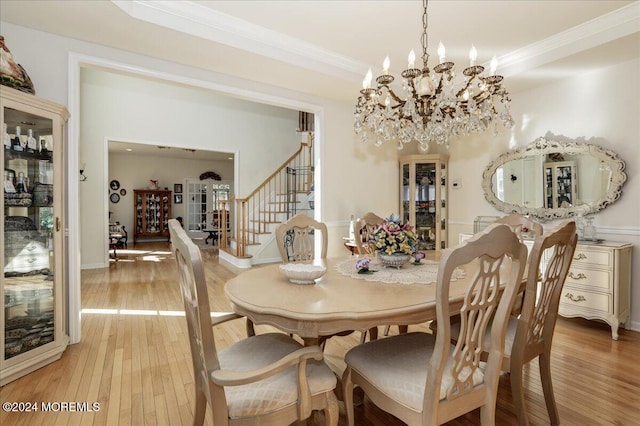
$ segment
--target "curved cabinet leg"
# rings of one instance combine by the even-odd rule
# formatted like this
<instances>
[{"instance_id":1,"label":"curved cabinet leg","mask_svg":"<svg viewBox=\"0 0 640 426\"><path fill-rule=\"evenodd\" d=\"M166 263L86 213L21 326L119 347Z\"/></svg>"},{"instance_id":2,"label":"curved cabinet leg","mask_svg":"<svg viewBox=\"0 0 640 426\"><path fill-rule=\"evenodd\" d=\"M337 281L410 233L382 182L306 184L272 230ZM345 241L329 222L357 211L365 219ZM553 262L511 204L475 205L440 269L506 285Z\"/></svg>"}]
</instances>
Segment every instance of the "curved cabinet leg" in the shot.
<instances>
[{"instance_id":1,"label":"curved cabinet leg","mask_svg":"<svg viewBox=\"0 0 640 426\"><path fill-rule=\"evenodd\" d=\"M610 322L611 326L612 338L614 340L618 340L619 338L618 330L620 324L618 319L616 318L611 318Z\"/></svg>"}]
</instances>

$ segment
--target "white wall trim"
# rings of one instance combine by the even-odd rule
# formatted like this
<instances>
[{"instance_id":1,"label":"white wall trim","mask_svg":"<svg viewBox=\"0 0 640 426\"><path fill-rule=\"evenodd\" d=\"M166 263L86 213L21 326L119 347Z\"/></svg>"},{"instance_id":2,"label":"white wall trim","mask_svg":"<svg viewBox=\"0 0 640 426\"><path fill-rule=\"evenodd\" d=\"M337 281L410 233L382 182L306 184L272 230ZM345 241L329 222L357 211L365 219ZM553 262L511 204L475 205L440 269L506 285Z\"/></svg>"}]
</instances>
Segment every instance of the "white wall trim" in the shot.
<instances>
[{"instance_id":1,"label":"white wall trim","mask_svg":"<svg viewBox=\"0 0 640 426\"><path fill-rule=\"evenodd\" d=\"M81 268L82 270L99 269L107 268L109 267L109 263L104 264L100 263L95 263L97 264L83 264Z\"/></svg>"},{"instance_id":2,"label":"white wall trim","mask_svg":"<svg viewBox=\"0 0 640 426\"><path fill-rule=\"evenodd\" d=\"M195 3L191 1L112 0L115 5L134 18L226 45L285 62L297 66L352 81L359 81L369 65L351 58L222 12ZM640 9L633 3L557 34L499 57L501 75L508 77L559 59L637 32L640 22Z\"/></svg>"},{"instance_id":3,"label":"white wall trim","mask_svg":"<svg viewBox=\"0 0 640 426\"><path fill-rule=\"evenodd\" d=\"M596 226L597 233L600 234L621 235L630 236L640 236L640 228L624 227L625 228L611 227L606 227Z\"/></svg>"},{"instance_id":4,"label":"white wall trim","mask_svg":"<svg viewBox=\"0 0 640 426\"><path fill-rule=\"evenodd\" d=\"M511 52L499 58L500 68L500 74L506 77L512 76L557 60L632 34L637 32L640 25L640 9L635 2L552 36Z\"/></svg>"},{"instance_id":5,"label":"white wall trim","mask_svg":"<svg viewBox=\"0 0 640 426\"><path fill-rule=\"evenodd\" d=\"M115 5L134 18L209 40L295 65L304 68L352 81L360 81L369 65L348 57L304 41L249 22L232 15L189 1L167 1L129 0L125 1L111 0Z\"/></svg>"},{"instance_id":6,"label":"white wall trim","mask_svg":"<svg viewBox=\"0 0 640 426\"><path fill-rule=\"evenodd\" d=\"M239 83L235 86L198 79L146 68L103 58L86 55L69 51L68 62L68 104L71 117L68 124L68 159L67 164L69 172L68 187L68 216L69 252L68 290L69 299L68 306L69 334L71 343L77 343L81 340L81 263L80 240L79 183L79 162L80 89L80 71L83 66L99 67L109 70L124 72L140 77L163 80L212 90L233 97L280 107L311 112L319 116L318 120L322 121L323 109L321 105L242 88ZM318 162L323 149L322 132L317 131L314 140ZM239 156L235 154L235 182L240 184L238 166ZM321 180L321 168L318 164L315 171L317 182ZM105 265L83 265L84 269L105 267ZM316 122L316 130L322 126Z\"/></svg>"},{"instance_id":7,"label":"white wall trim","mask_svg":"<svg viewBox=\"0 0 640 426\"><path fill-rule=\"evenodd\" d=\"M69 54L68 63L68 106L70 113L67 129L67 205L67 230L68 234L67 247L68 258L67 285L68 303L67 307L68 329L71 344L78 343L81 338L80 314L81 308L81 291L80 287L81 275L80 229L79 194L79 124L80 120L79 111L80 107L79 96L79 90L80 68L75 58ZM78 169L78 174L74 173Z\"/></svg>"}]
</instances>

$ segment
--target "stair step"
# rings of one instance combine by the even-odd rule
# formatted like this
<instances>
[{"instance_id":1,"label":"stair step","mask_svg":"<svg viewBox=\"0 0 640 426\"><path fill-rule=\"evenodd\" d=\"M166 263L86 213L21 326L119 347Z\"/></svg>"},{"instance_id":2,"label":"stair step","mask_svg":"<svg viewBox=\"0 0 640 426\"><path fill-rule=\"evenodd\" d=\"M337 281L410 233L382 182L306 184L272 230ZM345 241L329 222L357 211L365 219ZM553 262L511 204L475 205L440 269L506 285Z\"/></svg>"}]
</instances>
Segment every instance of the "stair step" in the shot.
<instances>
[{"instance_id":1,"label":"stair step","mask_svg":"<svg viewBox=\"0 0 640 426\"><path fill-rule=\"evenodd\" d=\"M235 249L228 247L229 248L219 249L235 257L242 258L250 258L254 257L252 255L238 256Z\"/></svg>"},{"instance_id":2,"label":"stair step","mask_svg":"<svg viewBox=\"0 0 640 426\"><path fill-rule=\"evenodd\" d=\"M273 224L279 224L283 222L281 221L274 221L256 220L249 220L250 223L256 223Z\"/></svg>"},{"instance_id":3,"label":"stair step","mask_svg":"<svg viewBox=\"0 0 640 426\"><path fill-rule=\"evenodd\" d=\"M250 246L255 246L262 245L262 243L258 242L249 242L245 245ZM231 240L235 242L236 241L233 237Z\"/></svg>"},{"instance_id":4,"label":"stair step","mask_svg":"<svg viewBox=\"0 0 640 426\"><path fill-rule=\"evenodd\" d=\"M298 194L308 194L312 191L301 189L299 190L293 190L288 192L282 193L277 193L274 195L281 196L285 196L293 194L293 193Z\"/></svg>"}]
</instances>

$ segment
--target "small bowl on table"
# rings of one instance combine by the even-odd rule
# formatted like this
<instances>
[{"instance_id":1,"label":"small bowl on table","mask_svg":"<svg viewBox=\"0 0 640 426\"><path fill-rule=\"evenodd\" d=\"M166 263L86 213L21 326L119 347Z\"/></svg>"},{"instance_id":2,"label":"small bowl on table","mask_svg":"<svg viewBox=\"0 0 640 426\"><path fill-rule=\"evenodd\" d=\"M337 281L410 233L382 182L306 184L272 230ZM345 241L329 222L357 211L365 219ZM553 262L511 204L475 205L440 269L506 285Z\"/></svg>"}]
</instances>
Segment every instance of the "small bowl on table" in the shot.
<instances>
[{"instance_id":1,"label":"small bowl on table","mask_svg":"<svg viewBox=\"0 0 640 426\"><path fill-rule=\"evenodd\" d=\"M280 272L288 278L291 283L298 284L315 284L315 280L323 276L326 272L326 266L318 264L298 263L287 263L279 266Z\"/></svg>"}]
</instances>

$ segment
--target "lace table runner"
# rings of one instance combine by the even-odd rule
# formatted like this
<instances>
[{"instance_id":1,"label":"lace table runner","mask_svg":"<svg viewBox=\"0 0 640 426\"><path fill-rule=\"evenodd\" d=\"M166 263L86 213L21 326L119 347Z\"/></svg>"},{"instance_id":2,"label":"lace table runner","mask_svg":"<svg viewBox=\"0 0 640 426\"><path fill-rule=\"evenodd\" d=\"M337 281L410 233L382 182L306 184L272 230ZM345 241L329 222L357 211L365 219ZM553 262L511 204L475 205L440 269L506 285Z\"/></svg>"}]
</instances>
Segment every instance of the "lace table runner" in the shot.
<instances>
[{"instance_id":1,"label":"lace table runner","mask_svg":"<svg viewBox=\"0 0 640 426\"><path fill-rule=\"evenodd\" d=\"M343 275L358 279L388 283L413 284L433 284L437 281L437 277L439 262L431 260L424 259L417 265L410 262L399 269L384 267L377 258L371 259L370 267L370 271L376 271L368 274L359 274L355 267L358 257L352 256L336 265L335 269ZM456 268L452 275L452 281L464 277L464 272L460 269Z\"/></svg>"}]
</instances>

